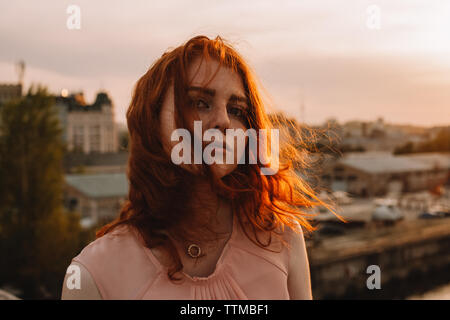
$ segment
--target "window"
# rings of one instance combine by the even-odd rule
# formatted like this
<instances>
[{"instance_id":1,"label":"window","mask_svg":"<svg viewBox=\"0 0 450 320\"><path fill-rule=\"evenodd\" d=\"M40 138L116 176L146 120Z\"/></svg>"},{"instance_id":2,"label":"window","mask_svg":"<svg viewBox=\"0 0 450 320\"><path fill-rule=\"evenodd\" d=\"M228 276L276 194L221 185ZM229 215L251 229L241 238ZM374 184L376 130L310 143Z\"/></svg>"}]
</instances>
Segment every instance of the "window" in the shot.
<instances>
[{"instance_id":1,"label":"window","mask_svg":"<svg viewBox=\"0 0 450 320\"><path fill-rule=\"evenodd\" d=\"M91 125L90 128L89 136L90 142L90 152L100 152L100 125Z\"/></svg>"},{"instance_id":2,"label":"window","mask_svg":"<svg viewBox=\"0 0 450 320\"><path fill-rule=\"evenodd\" d=\"M84 142L84 126L76 125L78 126L74 126L73 139L73 145L75 150L83 150Z\"/></svg>"}]
</instances>

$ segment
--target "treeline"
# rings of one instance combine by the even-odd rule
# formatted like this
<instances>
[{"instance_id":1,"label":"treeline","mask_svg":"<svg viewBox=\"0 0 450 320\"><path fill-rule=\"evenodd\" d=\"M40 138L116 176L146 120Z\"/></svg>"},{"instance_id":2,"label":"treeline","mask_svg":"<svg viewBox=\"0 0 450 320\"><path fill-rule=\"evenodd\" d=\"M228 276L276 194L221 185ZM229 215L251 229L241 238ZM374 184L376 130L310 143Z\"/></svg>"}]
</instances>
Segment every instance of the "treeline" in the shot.
<instances>
[{"instance_id":1,"label":"treeline","mask_svg":"<svg viewBox=\"0 0 450 320\"><path fill-rule=\"evenodd\" d=\"M71 260L93 237L92 233L81 228L79 214L67 211L63 206L63 190L64 180L62 159L66 149L61 137L62 132L52 96L48 94L46 88L30 88L25 96L0 106L0 288L6 289L24 299L59 299L66 270Z\"/></svg>"},{"instance_id":2,"label":"treeline","mask_svg":"<svg viewBox=\"0 0 450 320\"><path fill-rule=\"evenodd\" d=\"M408 142L402 146L398 147L394 150L394 154L424 153L429 152L450 152L450 127L447 127L440 130L434 139L431 139L425 142L419 143Z\"/></svg>"}]
</instances>

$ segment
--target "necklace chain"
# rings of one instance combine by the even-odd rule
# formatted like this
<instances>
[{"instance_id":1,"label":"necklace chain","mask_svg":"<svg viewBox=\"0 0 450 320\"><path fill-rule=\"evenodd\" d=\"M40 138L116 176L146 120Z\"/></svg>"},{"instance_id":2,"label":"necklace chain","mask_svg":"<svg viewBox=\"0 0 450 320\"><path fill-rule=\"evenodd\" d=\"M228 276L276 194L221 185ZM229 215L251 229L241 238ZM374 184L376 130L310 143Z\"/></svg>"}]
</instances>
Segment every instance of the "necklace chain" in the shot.
<instances>
[{"instance_id":1,"label":"necklace chain","mask_svg":"<svg viewBox=\"0 0 450 320\"><path fill-rule=\"evenodd\" d=\"M202 252L202 251L199 245L192 243L187 248L187 253L190 257L195 258L199 258ZM218 206L216 212L216 217L220 207L220 197L219 200Z\"/></svg>"}]
</instances>

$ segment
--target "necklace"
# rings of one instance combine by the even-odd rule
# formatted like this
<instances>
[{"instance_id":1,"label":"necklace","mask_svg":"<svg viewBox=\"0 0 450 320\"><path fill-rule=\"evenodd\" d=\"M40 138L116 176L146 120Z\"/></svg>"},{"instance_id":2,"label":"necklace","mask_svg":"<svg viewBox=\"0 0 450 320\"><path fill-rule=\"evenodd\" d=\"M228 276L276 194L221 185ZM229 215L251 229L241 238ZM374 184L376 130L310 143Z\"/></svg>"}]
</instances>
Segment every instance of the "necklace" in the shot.
<instances>
[{"instance_id":1,"label":"necklace","mask_svg":"<svg viewBox=\"0 0 450 320\"><path fill-rule=\"evenodd\" d=\"M195 244L196 243L191 243L187 248L187 254L192 258L197 258L201 256L202 251L199 245ZM216 217L220 207L220 197L219 199L218 206L216 212Z\"/></svg>"},{"instance_id":2,"label":"necklace","mask_svg":"<svg viewBox=\"0 0 450 320\"><path fill-rule=\"evenodd\" d=\"M187 251L188 255L193 258L198 258L201 254L201 249L198 245L193 243L188 246Z\"/></svg>"}]
</instances>

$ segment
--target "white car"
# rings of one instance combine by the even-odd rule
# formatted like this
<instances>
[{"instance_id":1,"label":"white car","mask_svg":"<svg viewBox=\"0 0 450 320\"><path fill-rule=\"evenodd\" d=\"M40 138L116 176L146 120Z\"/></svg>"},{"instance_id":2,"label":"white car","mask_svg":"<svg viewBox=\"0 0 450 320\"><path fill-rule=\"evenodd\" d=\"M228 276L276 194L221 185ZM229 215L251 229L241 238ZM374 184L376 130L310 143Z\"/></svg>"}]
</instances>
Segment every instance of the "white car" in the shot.
<instances>
[{"instance_id":1,"label":"white car","mask_svg":"<svg viewBox=\"0 0 450 320\"><path fill-rule=\"evenodd\" d=\"M404 216L400 209L397 207L397 203L396 199L376 199L375 202L376 206L372 214L372 220L381 221L395 221L400 220L404 218Z\"/></svg>"}]
</instances>

